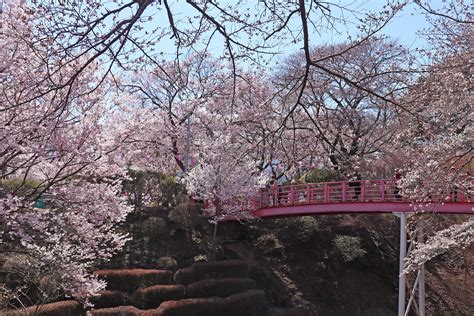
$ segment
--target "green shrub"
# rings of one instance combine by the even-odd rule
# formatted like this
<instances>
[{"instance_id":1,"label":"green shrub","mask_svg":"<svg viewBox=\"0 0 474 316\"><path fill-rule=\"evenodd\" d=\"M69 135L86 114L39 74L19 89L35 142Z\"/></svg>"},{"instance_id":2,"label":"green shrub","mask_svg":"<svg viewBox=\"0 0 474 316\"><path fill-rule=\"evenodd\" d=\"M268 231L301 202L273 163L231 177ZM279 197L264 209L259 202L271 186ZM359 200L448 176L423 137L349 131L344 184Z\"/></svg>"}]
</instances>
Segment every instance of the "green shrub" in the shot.
<instances>
[{"instance_id":1,"label":"green shrub","mask_svg":"<svg viewBox=\"0 0 474 316\"><path fill-rule=\"evenodd\" d=\"M148 235L149 236L157 234L162 234L167 232L166 224L165 220L159 217L151 216L143 220L141 227L141 229L144 235Z\"/></svg>"},{"instance_id":2,"label":"green shrub","mask_svg":"<svg viewBox=\"0 0 474 316\"><path fill-rule=\"evenodd\" d=\"M271 233L267 233L258 237L255 243L255 246L260 250L261 250L264 255L270 255L270 256L282 254L284 250L284 246L282 243L275 234Z\"/></svg>"},{"instance_id":3,"label":"green shrub","mask_svg":"<svg viewBox=\"0 0 474 316\"><path fill-rule=\"evenodd\" d=\"M336 237L334 240L334 244L336 248L342 256L345 262L350 262L360 257L363 257L367 252L363 248L361 244L361 239L358 237L342 235L336 235Z\"/></svg>"},{"instance_id":4,"label":"green shrub","mask_svg":"<svg viewBox=\"0 0 474 316\"><path fill-rule=\"evenodd\" d=\"M168 214L168 219L173 222L183 227L183 228L187 228L189 225L191 218L189 208L187 203L180 203L172 209L170 211Z\"/></svg>"},{"instance_id":5,"label":"green shrub","mask_svg":"<svg viewBox=\"0 0 474 316\"><path fill-rule=\"evenodd\" d=\"M320 231L320 225L319 221L315 218L310 216L302 216L304 217L299 217L296 224L297 226L297 234L299 238L303 240L307 240L312 237L315 233Z\"/></svg>"},{"instance_id":6,"label":"green shrub","mask_svg":"<svg viewBox=\"0 0 474 316\"><path fill-rule=\"evenodd\" d=\"M310 171L303 175L300 179L301 182L306 183L312 183L325 182L336 181L340 180L340 177L337 172L331 169L327 168L322 168L324 169L315 169Z\"/></svg>"},{"instance_id":7,"label":"green shrub","mask_svg":"<svg viewBox=\"0 0 474 316\"><path fill-rule=\"evenodd\" d=\"M163 256L165 257L160 257L157 262L157 268L160 269L175 269L177 266L177 262L174 258L167 256Z\"/></svg>"},{"instance_id":8,"label":"green shrub","mask_svg":"<svg viewBox=\"0 0 474 316\"><path fill-rule=\"evenodd\" d=\"M19 189L23 191L33 190L39 187L40 183L39 181L31 179L26 179L26 180L18 178L13 178L15 179L1 179L0 182L0 187L4 189L5 191L10 192L14 191Z\"/></svg>"},{"instance_id":9,"label":"green shrub","mask_svg":"<svg viewBox=\"0 0 474 316\"><path fill-rule=\"evenodd\" d=\"M176 182L174 177L159 172L151 171L143 171L129 170L130 180L124 181L123 186L123 191L128 193L129 203L135 206L136 210L145 206L156 207L167 209L169 209L180 203L186 195L184 193L184 186Z\"/></svg>"},{"instance_id":10,"label":"green shrub","mask_svg":"<svg viewBox=\"0 0 474 316\"><path fill-rule=\"evenodd\" d=\"M194 262L204 262L209 261L208 258L208 256L204 254L200 254L193 257L193 259Z\"/></svg>"},{"instance_id":11,"label":"green shrub","mask_svg":"<svg viewBox=\"0 0 474 316\"><path fill-rule=\"evenodd\" d=\"M279 235L283 236L291 234L295 234L301 240L305 241L310 239L313 235L321 230L320 224L319 220L311 216L303 216L299 217L279 219L275 221L278 226Z\"/></svg>"}]
</instances>

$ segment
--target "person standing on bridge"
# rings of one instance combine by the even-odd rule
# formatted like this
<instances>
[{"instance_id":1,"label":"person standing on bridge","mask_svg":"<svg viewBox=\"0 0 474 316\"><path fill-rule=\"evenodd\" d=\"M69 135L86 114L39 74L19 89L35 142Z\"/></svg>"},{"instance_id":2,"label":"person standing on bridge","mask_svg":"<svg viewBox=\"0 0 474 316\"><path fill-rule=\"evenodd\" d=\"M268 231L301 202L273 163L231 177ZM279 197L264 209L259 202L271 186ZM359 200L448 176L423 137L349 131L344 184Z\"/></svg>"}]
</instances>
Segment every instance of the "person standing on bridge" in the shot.
<instances>
[{"instance_id":1,"label":"person standing on bridge","mask_svg":"<svg viewBox=\"0 0 474 316\"><path fill-rule=\"evenodd\" d=\"M271 181L270 183L271 189L268 189L272 191L272 193L268 195L271 196L271 202L272 206L277 206L279 203L279 198L280 200L279 193L280 189L278 183L279 182L275 179L277 178L273 176Z\"/></svg>"},{"instance_id":2,"label":"person standing on bridge","mask_svg":"<svg viewBox=\"0 0 474 316\"><path fill-rule=\"evenodd\" d=\"M401 181L401 173L397 172L395 175L395 181L394 194L397 201L401 201L402 199L402 197L400 193L401 191L399 185L400 179Z\"/></svg>"},{"instance_id":3,"label":"person standing on bridge","mask_svg":"<svg viewBox=\"0 0 474 316\"><path fill-rule=\"evenodd\" d=\"M270 194L271 186L272 182L269 183L268 182L264 189L263 187L261 190L261 197L262 207L266 207L270 206Z\"/></svg>"},{"instance_id":4,"label":"person standing on bridge","mask_svg":"<svg viewBox=\"0 0 474 316\"><path fill-rule=\"evenodd\" d=\"M359 197L361 193L361 178L360 174L356 171L355 171L350 175L349 176L349 187L353 187L354 189L353 201L354 200L359 200Z\"/></svg>"},{"instance_id":5,"label":"person standing on bridge","mask_svg":"<svg viewBox=\"0 0 474 316\"><path fill-rule=\"evenodd\" d=\"M458 194L458 187L454 180L453 181L450 193L450 201L452 201L457 202ZM455 168L453 167L451 167L450 171L450 175L453 179L456 179L457 175L457 172Z\"/></svg>"}]
</instances>

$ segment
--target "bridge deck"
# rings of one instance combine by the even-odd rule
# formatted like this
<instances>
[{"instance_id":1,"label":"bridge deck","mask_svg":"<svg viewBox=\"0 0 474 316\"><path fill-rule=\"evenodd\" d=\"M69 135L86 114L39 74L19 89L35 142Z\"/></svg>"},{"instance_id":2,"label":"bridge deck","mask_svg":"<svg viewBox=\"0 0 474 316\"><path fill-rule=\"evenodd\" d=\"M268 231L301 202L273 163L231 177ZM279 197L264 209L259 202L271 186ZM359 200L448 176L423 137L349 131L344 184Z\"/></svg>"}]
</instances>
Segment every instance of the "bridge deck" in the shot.
<instances>
[{"instance_id":1,"label":"bridge deck","mask_svg":"<svg viewBox=\"0 0 474 316\"><path fill-rule=\"evenodd\" d=\"M242 201L236 201L240 209L255 217L277 217L322 214L371 213L413 212L417 211L459 214L474 214L474 200L466 188L455 188L448 194L432 194L428 198L410 200L403 196L395 180L362 180L360 181L345 181L276 186L259 190L253 199Z\"/></svg>"}]
</instances>

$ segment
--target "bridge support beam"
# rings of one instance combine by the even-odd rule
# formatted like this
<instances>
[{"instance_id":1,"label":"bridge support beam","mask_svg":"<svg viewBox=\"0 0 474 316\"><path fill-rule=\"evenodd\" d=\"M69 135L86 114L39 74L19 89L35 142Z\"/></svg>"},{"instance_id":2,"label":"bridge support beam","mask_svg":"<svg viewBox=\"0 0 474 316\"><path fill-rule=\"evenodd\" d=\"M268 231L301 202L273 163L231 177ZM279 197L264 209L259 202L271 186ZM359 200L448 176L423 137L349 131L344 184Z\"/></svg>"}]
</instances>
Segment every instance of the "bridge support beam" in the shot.
<instances>
[{"instance_id":1,"label":"bridge support beam","mask_svg":"<svg viewBox=\"0 0 474 316\"><path fill-rule=\"evenodd\" d=\"M398 316L404 316L405 312L405 306L406 280L406 276L403 272L404 268L404 260L406 256L407 244L406 221L406 217L405 213L399 213L400 221L400 244L399 267L399 284L398 307Z\"/></svg>"},{"instance_id":2,"label":"bridge support beam","mask_svg":"<svg viewBox=\"0 0 474 316\"><path fill-rule=\"evenodd\" d=\"M410 246L408 249L406 223L407 225L407 218L413 213L405 213L402 212L398 213L392 213L396 216L400 218L400 246L399 269L399 284L398 307L398 316L407 316L413 302L418 316L425 316L425 268L423 263L418 269L418 273L414 285L410 292L410 296L408 304L406 304L406 291L407 287L410 287L406 279L406 274L403 273L404 267L404 261L410 251L411 251L416 247L415 238L417 243L423 243L423 230L421 225L418 226L413 235L410 235ZM418 286L418 305L416 305L415 294Z\"/></svg>"},{"instance_id":3,"label":"bridge support beam","mask_svg":"<svg viewBox=\"0 0 474 316\"><path fill-rule=\"evenodd\" d=\"M419 295L418 299L419 307L418 305L419 315L421 316L425 316L425 268L423 263L419 268L419 272L418 297ZM421 225L420 226L418 232L418 241L419 243L423 243L424 239L423 234L423 229Z\"/></svg>"}]
</instances>

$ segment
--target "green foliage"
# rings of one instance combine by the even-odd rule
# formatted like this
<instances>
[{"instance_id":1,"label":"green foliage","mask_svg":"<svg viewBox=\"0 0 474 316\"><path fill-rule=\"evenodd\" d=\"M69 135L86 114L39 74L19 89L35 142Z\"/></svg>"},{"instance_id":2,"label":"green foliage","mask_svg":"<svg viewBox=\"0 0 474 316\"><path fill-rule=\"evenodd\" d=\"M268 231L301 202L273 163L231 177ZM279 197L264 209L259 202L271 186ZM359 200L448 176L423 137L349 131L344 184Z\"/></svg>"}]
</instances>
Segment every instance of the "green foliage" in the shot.
<instances>
[{"instance_id":1,"label":"green foliage","mask_svg":"<svg viewBox=\"0 0 474 316\"><path fill-rule=\"evenodd\" d=\"M7 193L13 193L18 196L26 196L30 194L42 184L39 181L31 179L13 178L15 179L0 179L0 197ZM36 196L36 202L34 206L41 208L45 208L46 202L45 198Z\"/></svg>"},{"instance_id":2,"label":"green foliage","mask_svg":"<svg viewBox=\"0 0 474 316\"><path fill-rule=\"evenodd\" d=\"M129 170L130 180L124 181L123 186L123 191L128 193L129 203L135 206L136 210L145 206L158 207L169 209L181 202L185 196L184 186L176 182L174 177L159 172L151 171L143 171Z\"/></svg>"},{"instance_id":3,"label":"green foliage","mask_svg":"<svg viewBox=\"0 0 474 316\"><path fill-rule=\"evenodd\" d=\"M157 262L157 268L160 269L167 269L167 270L171 269L175 269L177 266L177 261L173 258L169 256L163 256L165 257L160 257Z\"/></svg>"},{"instance_id":4,"label":"green foliage","mask_svg":"<svg viewBox=\"0 0 474 316\"><path fill-rule=\"evenodd\" d=\"M194 256L193 259L194 262L204 262L209 261L208 256L204 254L201 254Z\"/></svg>"},{"instance_id":5,"label":"green foliage","mask_svg":"<svg viewBox=\"0 0 474 316\"><path fill-rule=\"evenodd\" d=\"M276 220L277 225L279 226L279 236L291 234L295 234L299 240L305 241L310 239L313 235L321 230L320 223L315 217L309 216L301 216L303 217L285 218Z\"/></svg>"},{"instance_id":6,"label":"green foliage","mask_svg":"<svg viewBox=\"0 0 474 316\"><path fill-rule=\"evenodd\" d=\"M197 217L199 206L198 208L197 204L190 201L186 201L188 202L183 202L177 205L170 210L168 214L168 219L175 224L181 229L185 231L187 235L191 237L191 233L192 234L197 224Z\"/></svg>"},{"instance_id":7,"label":"green foliage","mask_svg":"<svg viewBox=\"0 0 474 316\"><path fill-rule=\"evenodd\" d=\"M340 177L337 172L333 170L328 168L323 168L325 169L315 169L308 172L303 175L303 176L298 180L304 183L310 183L325 182L336 181L340 180Z\"/></svg>"},{"instance_id":8,"label":"green foliage","mask_svg":"<svg viewBox=\"0 0 474 316\"><path fill-rule=\"evenodd\" d=\"M39 181L31 179L26 179L26 180L18 178L14 178L16 179L1 179L0 182L0 187L4 189L5 191L10 192L17 190L24 191L34 190L35 189L39 187L40 183Z\"/></svg>"},{"instance_id":9,"label":"green foliage","mask_svg":"<svg viewBox=\"0 0 474 316\"><path fill-rule=\"evenodd\" d=\"M263 255L272 256L276 255L280 255L282 254L284 250L284 246L283 244L274 233L267 233L263 235L262 235L255 241L255 245L258 249L262 251Z\"/></svg>"},{"instance_id":10,"label":"green foliage","mask_svg":"<svg viewBox=\"0 0 474 316\"><path fill-rule=\"evenodd\" d=\"M168 215L168 219L172 222L179 225L182 229L187 230L191 228L192 220L191 212L189 203L181 203L179 204L169 211Z\"/></svg>"},{"instance_id":11,"label":"green foliage","mask_svg":"<svg viewBox=\"0 0 474 316\"><path fill-rule=\"evenodd\" d=\"M339 251L343 258L345 262L350 262L360 257L363 257L367 252L363 248L361 244L361 239L358 237L342 235L336 235L334 242L335 247Z\"/></svg>"},{"instance_id":12,"label":"green foliage","mask_svg":"<svg viewBox=\"0 0 474 316\"><path fill-rule=\"evenodd\" d=\"M144 236L153 236L157 234L160 234L167 233L167 229L165 220L160 217L152 216L148 216L141 222L141 226L140 229Z\"/></svg>"}]
</instances>

